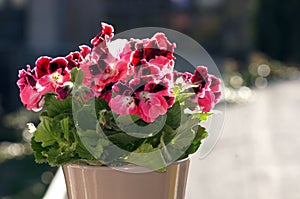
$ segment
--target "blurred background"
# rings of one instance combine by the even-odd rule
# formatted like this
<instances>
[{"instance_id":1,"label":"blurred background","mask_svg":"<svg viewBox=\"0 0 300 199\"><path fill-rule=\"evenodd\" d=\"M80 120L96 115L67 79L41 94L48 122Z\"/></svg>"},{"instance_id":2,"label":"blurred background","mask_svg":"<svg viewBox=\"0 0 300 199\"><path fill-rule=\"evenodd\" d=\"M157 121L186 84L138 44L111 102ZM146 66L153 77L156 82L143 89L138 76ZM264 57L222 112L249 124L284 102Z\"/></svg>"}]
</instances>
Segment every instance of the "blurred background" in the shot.
<instances>
[{"instance_id":1,"label":"blurred background","mask_svg":"<svg viewBox=\"0 0 300 199\"><path fill-rule=\"evenodd\" d=\"M294 152L300 144L296 138L298 129L289 123L297 123L296 116L300 102L299 96L300 30L300 0L242 0L153 0L149 1L137 0L112 0L108 1L98 0L80 1L75 0L0 0L0 65L1 69L0 80L0 199L27 198L42 198L57 169L35 164L29 143L31 134L26 130L26 122L38 121L38 114L25 110L20 103L18 89L16 85L18 70L29 64L33 66L36 58L42 55L55 56L63 56L74 50L81 44L89 44L90 39L98 33L100 20L114 25L116 34L132 28L152 26L174 29L191 37L200 43L214 59L223 77L228 113L221 142L208 158L201 160L195 159L192 168L187 199L198 199L200 195L210 199L219 198L300 198L297 187L280 185L287 183L300 184L295 178L275 176L286 169L295 169L288 174L292 176L300 176L300 161L296 154L289 159L285 159L289 153L266 153L269 151L283 151L282 142ZM272 172L258 169L249 163L254 157L258 165L270 164ZM261 135L270 145L266 150L264 141L260 142L260 146L254 145ZM278 167L280 161L292 162L294 167ZM287 129L274 128L274 124L279 124L287 120ZM222 173L210 165L228 165ZM264 194L266 190L271 192L277 188L276 196L268 197ZM286 130L296 132L284 140ZM207 166L199 173L194 165ZM250 120L264 114L265 120ZM260 148L265 154L265 158L255 158L261 155ZM281 110L273 114L274 109ZM234 186L240 186L242 182L243 189ZM213 190L216 185L219 191ZM257 134L263 131L267 134ZM216 178L217 174L223 179ZM227 187L229 181L232 186ZM292 189L294 194L290 195ZM224 172L229 174L224 176Z\"/></svg>"}]
</instances>

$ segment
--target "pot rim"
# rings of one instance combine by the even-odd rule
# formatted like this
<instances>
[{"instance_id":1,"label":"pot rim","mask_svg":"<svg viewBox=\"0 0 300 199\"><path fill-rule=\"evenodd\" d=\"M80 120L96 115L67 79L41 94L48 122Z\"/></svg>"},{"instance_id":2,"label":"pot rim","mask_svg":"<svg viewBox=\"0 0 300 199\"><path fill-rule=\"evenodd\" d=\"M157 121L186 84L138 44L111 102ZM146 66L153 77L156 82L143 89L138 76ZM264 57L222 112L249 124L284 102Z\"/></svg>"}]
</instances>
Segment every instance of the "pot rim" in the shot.
<instances>
[{"instance_id":1,"label":"pot rim","mask_svg":"<svg viewBox=\"0 0 300 199\"><path fill-rule=\"evenodd\" d=\"M111 169L115 170L128 173L142 173L153 172L156 170L148 168L145 167L132 164L130 164L122 166L115 166L97 165L78 164L70 162L63 165L61 166L66 167L66 166L68 167L80 169L94 169L111 170ZM171 163L167 165L167 167L184 163L190 160L190 157L188 157Z\"/></svg>"}]
</instances>

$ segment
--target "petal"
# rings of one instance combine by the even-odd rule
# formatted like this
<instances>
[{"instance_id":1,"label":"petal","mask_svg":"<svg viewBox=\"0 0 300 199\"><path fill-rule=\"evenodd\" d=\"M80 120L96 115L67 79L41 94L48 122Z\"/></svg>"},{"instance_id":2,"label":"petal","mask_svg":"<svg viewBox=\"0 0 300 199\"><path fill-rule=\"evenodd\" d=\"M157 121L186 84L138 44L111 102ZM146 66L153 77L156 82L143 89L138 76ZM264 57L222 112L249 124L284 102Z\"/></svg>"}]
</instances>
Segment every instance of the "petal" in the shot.
<instances>
[{"instance_id":1,"label":"petal","mask_svg":"<svg viewBox=\"0 0 300 199\"><path fill-rule=\"evenodd\" d=\"M45 56L41 56L43 57L39 57L36 61L35 65L36 67L37 77L40 78L45 75L49 74L48 70L50 62L52 59L51 57Z\"/></svg>"},{"instance_id":2,"label":"petal","mask_svg":"<svg viewBox=\"0 0 300 199\"><path fill-rule=\"evenodd\" d=\"M220 91L220 83L221 83L220 79L219 79L212 75L210 75L211 82L210 86L210 90L214 92L216 92Z\"/></svg>"},{"instance_id":3,"label":"petal","mask_svg":"<svg viewBox=\"0 0 300 199\"><path fill-rule=\"evenodd\" d=\"M61 68L63 69L68 66L68 60L66 58L62 57L59 57L52 59L49 66L48 71L50 73L52 73Z\"/></svg>"},{"instance_id":4,"label":"petal","mask_svg":"<svg viewBox=\"0 0 300 199\"><path fill-rule=\"evenodd\" d=\"M28 85L24 87L24 88L20 93L20 97L22 102L26 107L29 110L33 110L37 111L41 109L40 102L42 100L43 94L38 92L30 86Z\"/></svg>"},{"instance_id":5,"label":"petal","mask_svg":"<svg viewBox=\"0 0 300 199\"><path fill-rule=\"evenodd\" d=\"M202 98L198 98L198 104L202 109L203 112L208 112L214 107L215 103L214 104L215 98L215 97L213 93L209 91L206 91L205 94L206 95Z\"/></svg>"},{"instance_id":6,"label":"petal","mask_svg":"<svg viewBox=\"0 0 300 199\"><path fill-rule=\"evenodd\" d=\"M109 105L112 111L117 113L121 115L132 114L136 114L137 112L137 108L134 102L133 98L132 98L128 96L118 95L116 96L110 100Z\"/></svg>"}]
</instances>

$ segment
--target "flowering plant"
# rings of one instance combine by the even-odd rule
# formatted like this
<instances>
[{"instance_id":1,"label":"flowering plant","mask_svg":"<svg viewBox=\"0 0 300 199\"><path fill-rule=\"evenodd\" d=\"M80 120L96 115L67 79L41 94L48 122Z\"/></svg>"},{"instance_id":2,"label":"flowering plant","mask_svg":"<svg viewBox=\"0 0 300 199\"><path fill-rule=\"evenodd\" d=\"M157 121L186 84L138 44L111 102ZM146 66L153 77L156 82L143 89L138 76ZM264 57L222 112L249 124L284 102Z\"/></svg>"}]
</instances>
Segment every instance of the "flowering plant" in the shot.
<instances>
[{"instance_id":1,"label":"flowering plant","mask_svg":"<svg viewBox=\"0 0 300 199\"><path fill-rule=\"evenodd\" d=\"M29 66L19 71L19 79L17 83L20 90L20 97L22 102L27 109L35 111L43 110L40 117L40 122L36 127L32 124L28 124L33 134L31 145L38 163L49 163L52 167L69 162L85 163L99 165L116 166L132 163L157 169L164 168L168 163L185 158L196 151L207 134L205 128L201 126L201 122L206 120L211 115L211 111L221 97L220 80L214 76L209 74L207 68L203 66L197 66L193 74L174 70L175 57L174 55L175 43L170 43L163 33L156 33L151 39L120 39L112 40L114 33L113 26L101 22L101 32L91 40L92 48L85 45L79 46L80 51L72 52L66 56L53 58L45 56L38 58L33 69Z\"/></svg>"}]
</instances>

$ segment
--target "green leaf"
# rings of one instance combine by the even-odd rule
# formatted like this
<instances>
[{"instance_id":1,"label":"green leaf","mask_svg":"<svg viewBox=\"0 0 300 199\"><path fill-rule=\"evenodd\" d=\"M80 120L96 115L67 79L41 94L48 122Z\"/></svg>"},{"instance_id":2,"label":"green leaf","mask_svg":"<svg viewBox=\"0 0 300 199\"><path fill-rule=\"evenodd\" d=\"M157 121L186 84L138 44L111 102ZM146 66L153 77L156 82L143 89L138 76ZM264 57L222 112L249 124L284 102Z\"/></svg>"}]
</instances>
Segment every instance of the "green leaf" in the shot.
<instances>
[{"instance_id":1,"label":"green leaf","mask_svg":"<svg viewBox=\"0 0 300 199\"><path fill-rule=\"evenodd\" d=\"M87 159L99 159L103 153L104 147L108 146L110 142L104 138L104 136L98 132L94 130L89 130L83 131L82 129L78 129L77 134L78 132L78 137L80 140L80 146L82 150L81 152L82 152L81 157L84 156L89 158ZM82 151L84 150L86 150L87 151ZM90 157L93 156L93 158Z\"/></svg>"},{"instance_id":2,"label":"green leaf","mask_svg":"<svg viewBox=\"0 0 300 199\"><path fill-rule=\"evenodd\" d=\"M90 129L91 130L95 130L98 123L98 120L96 115L95 106L95 101L92 99L88 101L82 104L81 105L79 101L78 104L74 105L74 109L73 113L75 124L76 122L76 127L86 130Z\"/></svg>"},{"instance_id":3,"label":"green leaf","mask_svg":"<svg viewBox=\"0 0 300 199\"><path fill-rule=\"evenodd\" d=\"M174 129L177 129L180 125L181 121L182 113L181 107L179 102L175 102L172 107L168 110L167 115L166 124Z\"/></svg>"},{"instance_id":4,"label":"green leaf","mask_svg":"<svg viewBox=\"0 0 300 199\"><path fill-rule=\"evenodd\" d=\"M75 83L75 82L78 72L80 69L76 67L72 68L71 72L70 70L71 77L70 81L74 83Z\"/></svg>"},{"instance_id":5,"label":"green leaf","mask_svg":"<svg viewBox=\"0 0 300 199\"><path fill-rule=\"evenodd\" d=\"M134 150L146 139L142 138L139 138L131 136L123 132L115 132L108 135L107 134L107 138L115 145L126 151L130 151L129 152Z\"/></svg>"},{"instance_id":6,"label":"green leaf","mask_svg":"<svg viewBox=\"0 0 300 199\"><path fill-rule=\"evenodd\" d=\"M57 99L55 94L50 94L50 93L45 95L45 102L44 106L47 112L47 114L49 117L53 117L58 115L62 113L72 113L72 96L68 96L66 99L62 100Z\"/></svg>"},{"instance_id":7,"label":"green leaf","mask_svg":"<svg viewBox=\"0 0 300 199\"><path fill-rule=\"evenodd\" d=\"M161 150L152 147L152 145L148 143L144 143L127 157L126 160L127 162L131 163L148 168L161 171L165 170L167 164L166 163L162 154L161 155Z\"/></svg>"},{"instance_id":8,"label":"green leaf","mask_svg":"<svg viewBox=\"0 0 300 199\"><path fill-rule=\"evenodd\" d=\"M95 159L87 149L81 144L79 144L78 146L77 144L76 151L77 155L79 156L79 159L94 160L95 160Z\"/></svg>"},{"instance_id":9,"label":"green leaf","mask_svg":"<svg viewBox=\"0 0 300 199\"><path fill-rule=\"evenodd\" d=\"M150 123L148 123L137 117L132 119L130 115L126 115L124 116L120 116L116 118L116 123L119 128L123 131L134 137L138 137L142 138L151 137L156 134L160 132L165 123L165 120L166 116L159 116L154 122ZM133 119L137 119L134 122Z\"/></svg>"},{"instance_id":10,"label":"green leaf","mask_svg":"<svg viewBox=\"0 0 300 199\"><path fill-rule=\"evenodd\" d=\"M172 139L176 136L176 130L175 130L168 125L166 124L163 129L161 137L162 139L163 137L163 143L166 144L170 143ZM160 140L160 142L162 142L161 138Z\"/></svg>"},{"instance_id":11,"label":"green leaf","mask_svg":"<svg viewBox=\"0 0 300 199\"><path fill-rule=\"evenodd\" d=\"M201 144L202 143L200 142L208 136L208 133L205 128L199 125L197 129L197 132L195 137L192 143L188 149L187 148L186 154L189 155L187 154L192 154L196 152L199 148Z\"/></svg>"},{"instance_id":12,"label":"green leaf","mask_svg":"<svg viewBox=\"0 0 300 199\"><path fill-rule=\"evenodd\" d=\"M45 157L42 155L42 151L43 151L46 149L42 147L40 142L36 142L34 138L35 137L32 137L31 142L31 146L34 152L35 160L38 163L43 163L47 162Z\"/></svg>"},{"instance_id":13,"label":"green leaf","mask_svg":"<svg viewBox=\"0 0 300 199\"><path fill-rule=\"evenodd\" d=\"M81 85L84 77L84 74L82 70L76 67L74 67L71 71L71 79L70 81L74 83L75 83L76 87L77 86Z\"/></svg>"},{"instance_id":14,"label":"green leaf","mask_svg":"<svg viewBox=\"0 0 300 199\"><path fill-rule=\"evenodd\" d=\"M51 127L51 123L53 119L45 116L41 116L40 118L41 122L40 123L37 127L36 131L34 133L34 140L37 142L41 142L41 146L44 147L50 146L56 142L56 138L53 134L53 130Z\"/></svg>"},{"instance_id":15,"label":"green leaf","mask_svg":"<svg viewBox=\"0 0 300 199\"><path fill-rule=\"evenodd\" d=\"M211 113L204 113L200 112L202 113L193 113L193 118L197 118L201 121L205 121L213 114Z\"/></svg>"},{"instance_id":16,"label":"green leaf","mask_svg":"<svg viewBox=\"0 0 300 199\"><path fill-rule=\"evenodd\" d=\"M99 112L101 110L110 110L110 108L108 104L108 102L101 98L96 98L95 101L95 106L96 112Z\"/></svg>"},{"instance_id":17,"label":"green leaf","mask_svg":"<svg viewBox=\"0 0 300 199\"><path fill-rule=\"evenodd\" d=\"M201 113L200 116L200 120L202 121L206 121L208 118L209 117L213 114L211 113Z\"/></svg>"},{"instance_id":18,"label":"green leaf","mask_svg":"<svg viewBox=\"0 0 300 199\"><path fill-rule=\"evenodd\" d=\"M65 140L69 141L70 134L69 125L69 118L65 118L61 120L60 123L63 134Z\"/></svg>"},{"instance_id":19,"label":"green leaf","mask_svg":"<svg viewBox=\"0 0 300 199\"><path fill-rule=\"evenodd\" d=\"M171 162L181 158L181 157L186 156L186 151L190 146L193 142L195 137L196 137L196 133L195 131L200 120L196 119L192 119L190 115L186 116L188 117L182 117L185 122L180 125L174 132L168 131L170 132L164 131L160 141L162 145L162 151L165 158L168 162Z\"/></svg>"}]
</instances>

